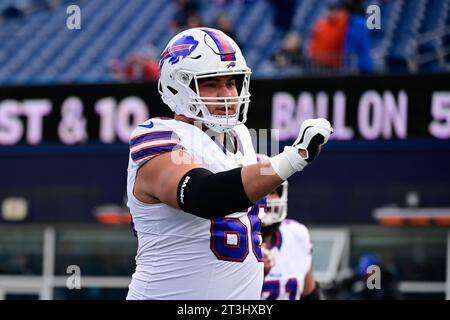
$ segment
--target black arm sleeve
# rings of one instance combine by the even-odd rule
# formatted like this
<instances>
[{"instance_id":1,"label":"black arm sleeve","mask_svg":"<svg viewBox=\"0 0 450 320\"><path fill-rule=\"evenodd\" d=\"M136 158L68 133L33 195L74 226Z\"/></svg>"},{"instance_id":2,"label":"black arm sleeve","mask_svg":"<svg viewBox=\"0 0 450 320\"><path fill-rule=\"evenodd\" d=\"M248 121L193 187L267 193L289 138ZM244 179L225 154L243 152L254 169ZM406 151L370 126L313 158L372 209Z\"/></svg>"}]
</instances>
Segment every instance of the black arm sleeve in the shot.
<instances>
[{"instance_id":1,"label":"black arm sleeve","mask_svg":"<svg viewBox=\"0 0 450 320\"><path fill-rule=\"evenodd\" d=\"M186 173L180 181L177 190L177 199L179 207L184 211L203 218L209 219L226 216L228 214L245 210L254 204L248 198L245 192L242 181L241 174L242 168L238 168L227 171L216 173L215 174L208 170L203 168L195 168Z\"/></svg>"}]
</instances>

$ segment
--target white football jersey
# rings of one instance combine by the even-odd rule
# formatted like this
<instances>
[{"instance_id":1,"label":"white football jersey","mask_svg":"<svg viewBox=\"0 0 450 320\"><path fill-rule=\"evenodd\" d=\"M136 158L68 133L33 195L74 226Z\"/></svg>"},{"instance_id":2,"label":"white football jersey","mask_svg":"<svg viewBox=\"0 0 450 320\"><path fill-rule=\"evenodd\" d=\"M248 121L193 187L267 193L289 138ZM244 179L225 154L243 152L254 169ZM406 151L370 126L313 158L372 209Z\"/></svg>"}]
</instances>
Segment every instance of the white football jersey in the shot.
<instances>
[{"instance_id":1,"label":"white football jersey","mask_svg":"<svg viewBox=\"0 0 450 320\"><path fill-rule=\"evenodd\" d=\"M262 299L271 300L299 300L304 288L304 281L307 274L310 271L312 262L312 246L309 233L306 227L294 220L286 219L281 224L278 231L274 236L272 246L269 252L274 256L275 264L265 278L262 293Z\"/></svg>"},{"instance_id":2,"label":"white football jersey","mask_svg":"<svg viewBox=\"0 0 450 320\"><path fill-rule=\"evenodd\" d=\"M230 153L199 128L189 124L172 119L152 118L137 127L131 135L127 185L128 205L132 216L135 234L138 238L138 246L136 258L136 269L129 287L127 299L250 299L255 300L260 298L263 280L263 267L261 249L260 221L264 214L263 200L246 211L234 213L218 219L204 219L164 204L145 204L134 197L133 190L137 170L143 164L156 155L181 147L185 149L197 163L201 163L203 167L215 173L232 169L242 165L256 164L256 156L248 129L243 125L236 126L232 131L238 141L237 154ZM227 194L222 200L227 202Z\"/></svg>"}]
</instances>

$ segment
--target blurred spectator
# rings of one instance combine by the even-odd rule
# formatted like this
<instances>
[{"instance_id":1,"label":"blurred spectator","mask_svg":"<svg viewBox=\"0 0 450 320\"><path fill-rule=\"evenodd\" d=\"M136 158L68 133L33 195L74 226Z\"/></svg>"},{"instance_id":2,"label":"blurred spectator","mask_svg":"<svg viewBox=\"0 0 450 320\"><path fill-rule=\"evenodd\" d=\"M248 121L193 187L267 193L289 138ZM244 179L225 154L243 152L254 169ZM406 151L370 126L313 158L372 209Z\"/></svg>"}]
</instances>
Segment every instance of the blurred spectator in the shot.
<instances>
[{"instance_id":1,"label":"blurred spectator","mask_svg":"<svg viewBox=\"0 0 450 320\"><path fill-rule=\"evenodd\" d=\"M214 23L214 27L222 31L234 40L238 45L242 50L242 46L239 43L236 38L236 36L233 30L230 19L226 15L222 14L215 19Z\"/></svg>"},{"instance_id":2,"label":"blurred spectator","mask_svg":"<svg viewBox=\"0 0 450 320\"><path fill-rule=\"evenodd\" d=\"M9 5L11 6L7 6L3 11L2 14L5 19L18 18L23 16L24 14L22 10L16 6L14 5Z\"/></svg>"},{"instance_id":3,"label":"blurred spectator","mask_svg":"<svg viewBox=\"0 0 450 320\"><path fill-rule=\"evenodd\" d=\"M285 37L283 42L283 46L281 50L273 56L273 61L274 65L278 68L297 67L301 67L303 63L302 43L300 35L296 32L293 31L288 33Z\"/></svg>"},{"instance_id":4,"label":"blurred spectator","mask_svg":"<svg viewBox=\"0 0 450 320\"><path fill-rule=\"evenodd\" d=\"M15 18L19 18L27 15L31 12L33 8L32 9L33 3L29 0L21 0L10 4L4 9L2 13L5 19Z\"/></svg>"},{"instance_id":5,"label":"blurred spectator","mask_svg":"<svg viewBox=\"0 0 450 320\"><path fill-rule=\"evenodd\" d=\"M309 53L313 63L321 67L339 69L342 65L342 61L345 36L347 28L348 15L345 9L337 4L333 4L329 6L327 15L317 21L313 28L309 46Z\"/></svg>"},{"instance_id":6,"label":"blurred spectator","mask_svg":"<svg viewBox=\"0 0 450 320\"><path fill-rule=\"evenodd\" d=\"M212 0L213 4L217 6L225 6L234 1L236 0Z\"/></svg>"},{"instance_id":7,"label":"blurred spectator","mask_svg":"<svg viewBox=\"0 0 450 320\"><path fill-rule=\"evenodd\" d=\"M372 73L374 70L373 62L371 54L371 48L369 31L366 25L365 12L361 2L361 0L346 0L345 7L349 15L348 25L345 39L344 54L345 65L349 69L353 69L357 65L357 70L361 73Z\"/></svg>"},{"instance_id":8,"label":"blurred spectator","mask_svg":"<svg viewBox=\"0 0 450 320\"><path fill-rule=\"evenodd\" d=\"M48 9L54 9L60 6L63 2L63 0L39 0L41 1L45 1L45 4Z\"/></svg>"},{"instance_id":9,"label":"blurred spectator","mask_svg":"<svg viewBox=\"0 0 450 320\"><path fill-rule=\"evenodd\" d=\"M193 28L204 27L205 25L200 15L196 13L193 13L189 15L187 19L187 24L186 29Z\"/></svg>"},{"instance_id":10,"label":"blurred spectator","mask_svg":"<svg viewBox=\"0 0 450 320\"><path fill-rule=\"evenodd\" d=\"M198 14L198 10L199 6L196 0L176 0L176 11L172 20L170 26L172 32L177 33L183 30L188 28L188 23L189 17L193 16Z\"/></svg>"},{"instance_id":11,"label":"blurred spectator","mask_svg":"<svg viewBox=\"0 0 450 320\"><path fill-rule=\"evenodd\" d=\"M289 31L291 27L292 22L296 9L296 0L271 0L273 8L274 18L274 24L277 30L285 33Z\"/></svg>"},{"instance_id":12,"label":"blurred spectator","mask_svg":"<svg viewBox=\"0 0 450 320\"><path fill-rule=\"evenodd\" d=\"M158 61L155 56L152 50L144 50L143 52L133 53L128 56L125 61L121 61L116 59L110 62L110 70L112 78L119 81L134 81L157 80L159 76L159 66Z\"/></svg>"},{"instance_id":13,"label":"blurred spectator","mask_svg":"<svg viewBox=\"0 0 450 320\"><path fill-rule=\"evenodd\" d=\"M26 16L38 10L47 9L54 9L62 4L62 0L18 0L8 5L3 9L1 16L6 19L14 18L18 18Z\"/></svg>"}]
</instances>

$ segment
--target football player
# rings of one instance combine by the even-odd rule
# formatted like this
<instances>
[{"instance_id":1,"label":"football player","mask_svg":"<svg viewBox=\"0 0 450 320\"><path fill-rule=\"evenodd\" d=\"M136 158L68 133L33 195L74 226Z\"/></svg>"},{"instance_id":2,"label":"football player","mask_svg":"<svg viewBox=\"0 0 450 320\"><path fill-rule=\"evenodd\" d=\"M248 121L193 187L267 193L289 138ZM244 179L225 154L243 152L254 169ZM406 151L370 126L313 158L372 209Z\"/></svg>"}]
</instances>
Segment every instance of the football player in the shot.
<instances>
[{"instance_id":1,"label":"football player","mask_svg":"<svg viewBox=\"0 0 450 320\"><path fill-rule=\"evenodd\" d=\"M249 132L244 124L250 100L249 85L251 72L239 48L232 39L219 30L207 28L196 28L183 31L172 38L161 55L159 64L160 72L158 88L164 102L174 113L174 119L152 118L139 125L131 134L127 184L128 205L132 216L134 232L138 238L136 266L126 299L260 299L263 280L263 259L261 249L260 219L264 214L264 196L296 172L301 171L316 158L332 131L330 123L324 119L307 119L301 126L298 138L294 144L264 163L258 163Z\"/></svg>"},{"instance_id":2,"label":"football player","mask_svg":"<svg viewBox=\"0 0 450 320\"><path fill-rule=\"evenodd\" d=\"M261 229L263 241L264 271L265 276L262 293L262 299L271 300L296 300L300 299L319 300L323 297L318 284L315 280L312 271L312 245L308 229L302 224L294 220L286 219L288 206L288 182L286 181L267 196L267 205L266 214L262 220L262 224ZM267 157L258 153L258 161Z\"/></svg>"}]
</instances>

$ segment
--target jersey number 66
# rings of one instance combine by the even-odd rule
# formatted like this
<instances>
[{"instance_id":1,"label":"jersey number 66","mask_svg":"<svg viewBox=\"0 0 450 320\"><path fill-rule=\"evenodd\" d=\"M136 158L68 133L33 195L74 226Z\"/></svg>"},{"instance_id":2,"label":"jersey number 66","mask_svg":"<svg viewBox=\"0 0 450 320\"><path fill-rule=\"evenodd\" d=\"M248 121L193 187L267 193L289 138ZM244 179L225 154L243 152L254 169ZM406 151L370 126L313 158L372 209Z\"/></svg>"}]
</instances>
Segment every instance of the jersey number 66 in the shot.
<instances>
[{"instance_id":1,"label":"jersey number 66","mask_svg":"<svg viewBox=\"0 0 450 320\"><path fill-rule=\"evenodd\" d=\"M217 218L212 220L211 221L211 233L210 248L211 250L219 260L242 262L245 260L249 253L248 238L248 228L239 218ZM252 250L258 261L263 261L261 249L261 244L262 240L260 230L261 226L261 222L258 216L260 208L265 206L264 199L253 206L247 215L250 222L250 229Z\"/></svg>"}]
</instances>

